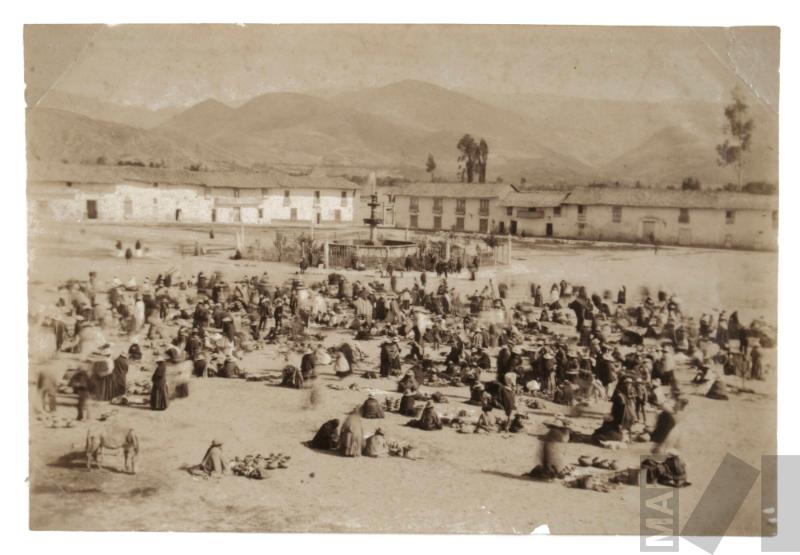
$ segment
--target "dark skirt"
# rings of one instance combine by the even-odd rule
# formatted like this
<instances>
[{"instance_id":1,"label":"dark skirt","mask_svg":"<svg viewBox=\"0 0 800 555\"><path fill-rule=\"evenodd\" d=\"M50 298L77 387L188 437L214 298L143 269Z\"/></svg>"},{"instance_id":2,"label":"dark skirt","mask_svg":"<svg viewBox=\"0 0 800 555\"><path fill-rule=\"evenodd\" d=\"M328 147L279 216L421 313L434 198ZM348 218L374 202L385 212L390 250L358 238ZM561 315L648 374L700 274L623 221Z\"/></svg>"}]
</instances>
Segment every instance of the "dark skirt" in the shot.
<instances>
[{"instance_id":1,"label":"dark skirt","mask_svg":"<svg viewBox=\"0 0 800 555\"><path fill-rule=\"evenodd\" d=\"M150 406L152 410L165 410L168 406L168 391L166 382L161 382L159 383L153 383L150 395Z\"/></svg>"}]
</instances>

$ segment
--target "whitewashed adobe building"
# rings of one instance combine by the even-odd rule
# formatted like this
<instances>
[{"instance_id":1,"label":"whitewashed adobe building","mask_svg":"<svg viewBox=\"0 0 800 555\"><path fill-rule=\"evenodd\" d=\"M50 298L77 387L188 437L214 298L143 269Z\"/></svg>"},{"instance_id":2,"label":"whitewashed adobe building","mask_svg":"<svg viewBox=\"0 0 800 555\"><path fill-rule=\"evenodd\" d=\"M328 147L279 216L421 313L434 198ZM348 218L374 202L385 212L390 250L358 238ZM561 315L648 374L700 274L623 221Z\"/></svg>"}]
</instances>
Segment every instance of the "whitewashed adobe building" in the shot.
<instances>
[{"instance_id":1,"label":"whitewashed adobe building","mask_svg":"<svg viewBox=\"0 0 800 555\"><path fill-rule=\"evenodd\" d=\"M466 231L485 233L497 231L497 205L501 198L516 190L509 184L442 183L420 182L399 186L394 195L394 214L395 226L403 228L429 230Z\"/></svg>"},{"instance_id":2,"label":"whitewashed adobe building","mask_svg":"<svg viewBox=\"0 0 800 555\"><path fill-rule=\"evenodd\" d=\"M128 166L54 165L30 164L28 182L29 217L33 220L135 222L241 223L270 225L315 223L321 225L350 224L354 223L359 194L358 186L342 178L313 173L306 176L293 176L275 171L252 173L222 172L199 172Z\"/></svg>"},{"instance_id":3,"label":"whitewashed adobe building","mask_svg":"<svg viewBox=\"0 0 800 555\"><path fill-rule=\"evenodd\" d=\"M571 238L680 245L773 250L777 248L778 226L778 196L712 191L696 191L588 187L572 191L563 199L559 217L553 217L555 236Z\"/></svg>"}]
</instances>

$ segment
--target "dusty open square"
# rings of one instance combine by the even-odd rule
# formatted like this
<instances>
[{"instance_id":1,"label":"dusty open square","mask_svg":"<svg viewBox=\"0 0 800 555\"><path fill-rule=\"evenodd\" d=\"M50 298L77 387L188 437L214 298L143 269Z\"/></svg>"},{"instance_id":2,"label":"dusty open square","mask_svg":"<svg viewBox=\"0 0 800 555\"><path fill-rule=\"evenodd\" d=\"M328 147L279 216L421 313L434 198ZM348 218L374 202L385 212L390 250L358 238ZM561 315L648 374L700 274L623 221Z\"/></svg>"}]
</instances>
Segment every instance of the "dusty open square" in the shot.
<instances>
[{"instance_id":1,"label":"dusty open square","mask_svg":"<svg viewBox=\"0 0 800 555\"><path fill-rule=\"evenodd\" d=\"M545 421L569 408L544 401L545 409L530 410L518 399L521 410L530 414L524 434L461 435L448 428L432 433L405 427L408 417L387 413L385 420L365 420L365 434L380 426L388 439L413 443L417 459L363 457L352 459L313 450L303 445L328 418L341 418L370 392L397 397L395 379L364 379L358 374L340 381L329 367L319 368L322 402L309 409L308 391L288 389L265 382L230 379L193 379L188 398L176 399L165 412L153 412L143 405L122 407L104 425L137 431L142 448L137 475L123 474L121 456L108 452L105 471L87 472L82 451L87 429L81 422L72 428L51 429L36 419L36 376L41 369L64 371L79 355L60 354L50 361L31 361L30 527L37 530L149 530L309 532L528 533L545 523L554 534L639 534L639 489L625 485L606 493L568 488L557 482L536 482L522 476L535 465ZM491 279L511 285L510 303L530 297L529 282L549 285L562 279L584 285L591 291L616 290L623 282L637 302L640 288L673 292L683 298L685 312L696 317L713 309L738 310L743 323L760 316L775 324L777 253L664 247L655 252L651 247L611 244L516 241L510 265L481 269L475 282L468 281L466 272L449 279L462 295L481 288ZM29 296L32 310L57 299L57 285L71 278L84 279L95 270L101 283L134 276L140 281L175 267L185 275L222 269L229 281L267 271L273 284L295 275L295 264L227 260L228 252L200 257L177 255L178 243L209 242L207 228L166 226L70 225L42 224L30 231ZM681 424L681 452L688 464L691 486L680 490L680 521L685 523L724 456L730 452L758 469L762 455L776 452L776 378L774 349L764 350L770 370L764 382L747 382L753 392L741 393L732 386L730 402L715 401L702 395L708 387L689 384L694 371L682 365L677 377L690 402ZM289 468L271 471L262 482L233 476L204 480L190 476L181 466L196 464L213 438L224 438L226 455L284 453L292 456ZM622 466L638 466L640 455L649 453L650 443L631 443L627 449L612 452L592 445L564 443L564 459L586 455L616 458ZM756 482L732 525L731 534L754 535L761 533L760 482ZM242 365L248 373L279 375L287 361L275 348L246 354ZM450 401L437 407L442 414L477 410L466 403L468 388L421 386L424 392L442 391ZM140 238L148 249L147 256L125 264L110 255L117 238L128 244ZM611 403L596 402L572 419L578 429L588 433L598 426ZM147 352L141 364L132 362L128 382L150 378L155 365ZM56 415L74 418L75 396L59 394ZM379 339L356 343L369 355L369 365L377 369ZM327 331L323 343L328 347L353 338L348 330ZM114 354L128 347L129 339L108 331ZM214 242L232 245L234 229L219 227ZM325 270L310 270L302 278L306 284L327 279ZM345 273L363 282L380 279L375 271ZM96 401L92 407L93 418L113 407ZM410 285L416 271L400 278L401 287ZM298 365L299 355L290 353L288 362ZM361 387L360 392L345 388L353 383Z\"/></svg>"}]
</instances>

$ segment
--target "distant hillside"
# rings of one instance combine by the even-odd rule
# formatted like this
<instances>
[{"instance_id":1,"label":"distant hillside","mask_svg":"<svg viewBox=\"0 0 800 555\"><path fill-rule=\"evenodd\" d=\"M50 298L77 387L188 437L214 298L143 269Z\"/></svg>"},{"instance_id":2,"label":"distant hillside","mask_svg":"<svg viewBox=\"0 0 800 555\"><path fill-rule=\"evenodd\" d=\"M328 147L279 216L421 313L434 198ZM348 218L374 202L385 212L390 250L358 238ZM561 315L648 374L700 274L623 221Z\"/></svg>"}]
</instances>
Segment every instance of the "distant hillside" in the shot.
<instances>
[{"instance_id":1,"label":"distant hillside","mask_svg":"<svg viewBox=\"0 0 800 555\"><path fill-rule=\"evenodd\" d=\"M722 130L725 123L723 112L727 98L719 103L677 100L665 102L628 102L531 94L494 95L471 90L474 95L500 107L511 108L530 117L537 129L550 138L550 146L554 149L582 160L597 169L596 179L636 181L658 185L678 184L688 175L703 175L707 183L726 183L736 174L731 170L717 167L715 146L724 140ZM746 176L752 180L764 180L778 183L778 117L754 98L747 98L749 114L754 120L753 150L748 157Z\"/></svg>"},{"instance_id":2,"label":"distant hillside","mask_svg":"<svg viewBox=\"0 0 800 555\"><path fill-rule=\"evenodd\" d=\"M92 98L68 93L54 89L47 91L26 91L29 108L33 104L39 108L47 108L68 111L94 119L145 129L149 129L159 125L185 109L180 107L171 107L158 110L152 110L143 107L120 105Z\"/></svg>"},{"instance_id":3,"label":"distant hillside","mask_svg":"<svg viewBox=\"0 0 800 555\"><path fill-rule=\"evenodd\" d=\"M99 121L65 111L43 108L28 109L26 125L27 131L28 159L46 162L97 163L100 157L107 164L115 165L120 160L144 162L145 166L151 162L163 163L170 168L185 168L192 164L204 163L211 169L223 169L231 166L236 159L233 154L168 131L144 130L115 123Z\"/></svg>"},{"instance_id":4,"label":"distant hillside","mask_svg":"<svg viewBox=\"0 0 800 555\"><path fill-rule=\"evenodd\" d=\"M426 180L425 161L430 152L437 162L435 176L449 180L457 178L457 141L466 133L487 140L490 148L487 181L519 182L523 177L530 185L583 184L594 181L642 182L651 186L677 185L688 175L707 183L721 184L733 180L736 172L716 164L715 145L723 140L723 103L676 101L656 103L623 102L527 94L492 95L478 91L460 92L419 81L407 80L380 87L326 94L272 93L261 95L235 107L210 99L173 114L153 129L145 129L156 116L142 112L138 125L121 125L116 121L132 117L135 111L124 117L101 103L91 105L50 94L50 103L67 104L98 117L83 116L40 106L29 112L30 154L44 160L92 161L102 156L109 160L128 158L161 161L178 168L200 163L213 167L231 165L300 167L323 166L344 174L368 171ZM745 179L777 182L777 117L754 101L749 101L756 124L752 151L747 158Z\"/></svg>"}]
</instances>

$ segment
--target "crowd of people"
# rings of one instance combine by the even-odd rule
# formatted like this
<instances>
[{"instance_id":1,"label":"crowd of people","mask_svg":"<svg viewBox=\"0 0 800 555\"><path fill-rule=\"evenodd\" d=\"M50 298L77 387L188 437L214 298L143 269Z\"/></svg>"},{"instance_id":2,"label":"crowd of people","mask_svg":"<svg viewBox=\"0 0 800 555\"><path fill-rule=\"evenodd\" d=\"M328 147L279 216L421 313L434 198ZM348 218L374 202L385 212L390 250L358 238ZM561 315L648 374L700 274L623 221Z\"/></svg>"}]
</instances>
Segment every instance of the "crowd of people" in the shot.
<instances>
[{"instance_id":1,"label":"crowd of people","mask_svg":"<svg viewBox=\"0 0 800 555\"><path fill-rule=\"evenodd\" d=\"M330 366L337 377L396 378L400 414L413 417L407 425L423 431L441 431L445 426L434 401L421 387L447 385L466 389L471 404L481 408L476 421L469 423L474 433L518 432L525 429L520 397L539 399L567 407L610 400L609 414L589 439L595 443L631 440L634 428L647 431L649 439L662 444L675 422L674 415L688 404L676 377L677 359L688 360L697 372L695 383L710 382L709 398L727 399L724 375L733 373L745 379L763 379L766 371L760 348L774 345L774 336L762 318L744 326L736 312L703 313L698 320L685 313L681 298L663 291L634 300L623 285L617 292L591 293L583 286L563 281L549 285L531 284L527 294L510 297L508 284L489 284L465 297L450 282L466 269L474 280L478 258L468 265L431 260L436 277L407 265L403 288L392 264L372 282L329 272L322 281L308 284L298 277L276 285L265 273L228 282L221 272L183 276L173 269L138 283L134 277L124 282L115 277L104 287L92 271L86 281L71 280L59 289L59 299L41 322L53 332L55 350L81 355L85 363L71 375L69 385L78 397L78 419L88 419L88 399L111 401L127 395L128 361L140 361L151 350L154 366L148 393L151 410L167 410L185 376L235 378L249 375L242 354L276 344L288 345L299 359L283 369L281 385L298 389L312 386L320 366ZM314 448L336 450L347 457L382 451L383 431L368 447L360 418L383 418L382 406L371 397L341 422L336 417L325 422L311 442ZM336 328L352 335L353 340L326 347L310 340L310 334ZM380 356L374 365L358 343L380 338ZM127 342L114 353L108 332ZM202 464L221 467L208 453ZM45 381L42 394L52 395L53 384Z\"/></svg>"}]
</instances>

